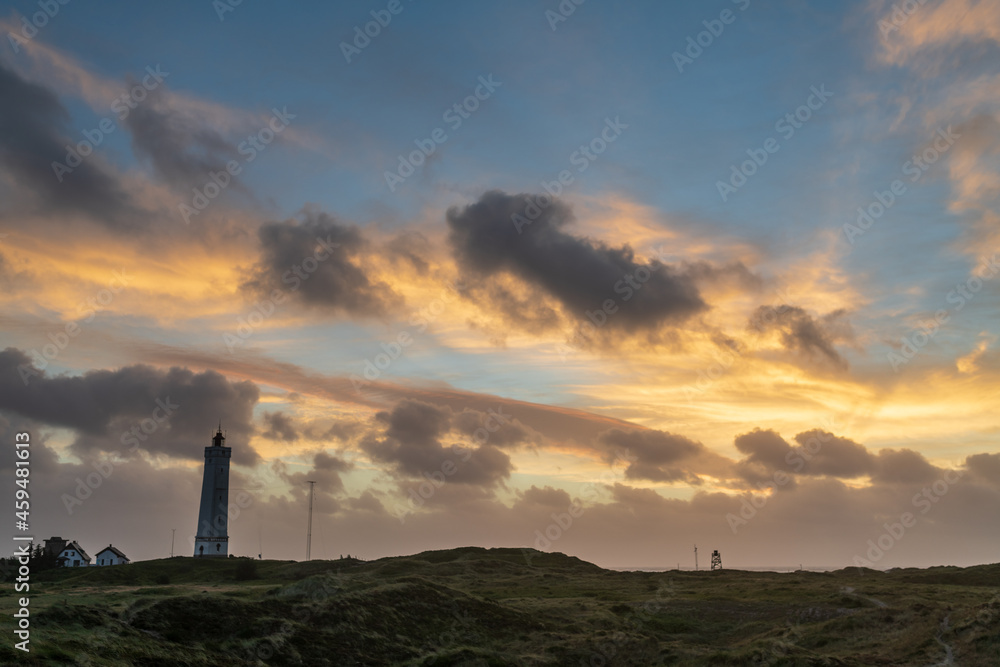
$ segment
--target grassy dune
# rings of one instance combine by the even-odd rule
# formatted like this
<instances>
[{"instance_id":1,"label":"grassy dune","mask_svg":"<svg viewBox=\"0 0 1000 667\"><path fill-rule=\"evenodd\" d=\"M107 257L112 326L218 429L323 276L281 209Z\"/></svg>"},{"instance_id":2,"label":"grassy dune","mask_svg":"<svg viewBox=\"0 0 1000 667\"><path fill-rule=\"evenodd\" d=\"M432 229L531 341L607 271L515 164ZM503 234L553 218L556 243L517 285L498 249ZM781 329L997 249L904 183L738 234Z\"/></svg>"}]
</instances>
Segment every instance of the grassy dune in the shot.
<instances>
[{"instance_id":1,"label":"grassy dune","mask_svg":"<svg viewBox=\"0 0 1000 667\"><path fill-rule=\"evenodd\" d=\"M2 664L39 665L485 665L925 665L1000 666L1000 565L883 572L853 568L831 573L764 573L740 571L643 573L608 571L575 558L531 550L463 548L374 561L257 562L255 576L245 560L164 559L117 567L43 572L31 579L32 654L14 651L11 612L3 614L5 643L0 649ZM14 609L15 595L8 584L3 591L7 609Z\"/></svg>"}]
</instances>

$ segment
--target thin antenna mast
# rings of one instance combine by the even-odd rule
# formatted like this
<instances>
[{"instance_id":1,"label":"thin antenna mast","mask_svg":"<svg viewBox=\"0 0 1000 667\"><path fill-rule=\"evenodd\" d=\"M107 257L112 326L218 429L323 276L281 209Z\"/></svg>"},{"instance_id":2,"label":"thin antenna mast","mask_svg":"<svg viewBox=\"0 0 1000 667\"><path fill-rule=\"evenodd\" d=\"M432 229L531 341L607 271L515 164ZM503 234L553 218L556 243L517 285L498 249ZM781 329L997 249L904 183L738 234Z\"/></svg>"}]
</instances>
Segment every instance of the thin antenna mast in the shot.
<instances>
[{"instance_id":1,"label":"thin antenna mast","mask_svg":"<svg viewBox=\"0 0 1000 667\"><path fill-rule=\"evenodd\" d=\"M695 570L698 571L698 550L696 545L694 545Z\"/></svg>"},{"instance_id":2,"label":"thin antenna mast","mask_svg":"<svg viewBox=\"0 0 1000 667\"><path fill-rule=\"evenodd\" d=\"M306 544L307 549L306 560L311 560L311 546L312 526L313 504L313 494L315 481L307 481L310 485L309 505L308 516L307 545Z\"/></svg>"},{"instance_id":3,"label":"thin antenna mast","mask_svg":"<svg viewBox=\"0 0 1000 667\"><path fill-rule=\"evenodd\" d=\"M172 535L171 548L170 557L173 558L174 556L174 540L175 534L176 528L172 529Z\"/></svg>"}]
</instances>

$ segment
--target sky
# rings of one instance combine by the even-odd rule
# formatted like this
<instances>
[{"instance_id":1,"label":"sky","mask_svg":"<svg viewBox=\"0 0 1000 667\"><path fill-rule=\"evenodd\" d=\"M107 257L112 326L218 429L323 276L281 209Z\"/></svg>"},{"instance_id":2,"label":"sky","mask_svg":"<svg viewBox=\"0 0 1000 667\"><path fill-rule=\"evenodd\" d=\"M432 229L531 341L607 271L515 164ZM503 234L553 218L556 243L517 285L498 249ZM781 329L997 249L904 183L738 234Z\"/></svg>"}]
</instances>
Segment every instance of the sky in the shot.
<instances>
[{"instance_id":1,"label":"sky","mask_svg":"<svg viewBox=\"0 0 1000 667\"><path fill-rule=\"evenodd\" d=\"M74 539L93 553L109 542L139 561L193 552L205 448L220 423L233 450L229 520L231 554L305 559L309 483L315 481L312 558L380 557L471 545L561 551L607 567L693 567L696 544L704 567L716 548L726 567L902 567L996 562L1000 551L1000 426L995 409L1000 377L1000 208L1000 3L991 0L630 2L581 1L295 3L210 1L145 4L3 0L0 7L0 472L4 495L14 496L16 434L30 434L30 534Z\"/></svg>"}]
</instances>

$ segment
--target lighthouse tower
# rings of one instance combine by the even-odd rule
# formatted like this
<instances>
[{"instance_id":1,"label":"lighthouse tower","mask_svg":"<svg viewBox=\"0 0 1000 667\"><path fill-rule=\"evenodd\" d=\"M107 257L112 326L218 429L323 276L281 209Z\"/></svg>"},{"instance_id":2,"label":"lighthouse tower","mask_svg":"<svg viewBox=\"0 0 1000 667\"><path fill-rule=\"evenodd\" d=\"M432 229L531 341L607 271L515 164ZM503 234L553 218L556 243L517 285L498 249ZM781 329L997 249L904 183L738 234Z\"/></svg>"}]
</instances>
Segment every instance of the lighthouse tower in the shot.
<instances>
[{"instance_id":1,"label":"lighthouse tower","mask_svg":"<svg viewBox=\"0 0 1000 667\"><path fill-rule=\"evenodd\" d=\"M221 423L219 429L212 439L212 446L205 447L205 466L198 524L195 540L194 557L228 557L228 512L229 470L232 448L224 446L225 437L221 432Z\"/></svg>"}]
</instances>

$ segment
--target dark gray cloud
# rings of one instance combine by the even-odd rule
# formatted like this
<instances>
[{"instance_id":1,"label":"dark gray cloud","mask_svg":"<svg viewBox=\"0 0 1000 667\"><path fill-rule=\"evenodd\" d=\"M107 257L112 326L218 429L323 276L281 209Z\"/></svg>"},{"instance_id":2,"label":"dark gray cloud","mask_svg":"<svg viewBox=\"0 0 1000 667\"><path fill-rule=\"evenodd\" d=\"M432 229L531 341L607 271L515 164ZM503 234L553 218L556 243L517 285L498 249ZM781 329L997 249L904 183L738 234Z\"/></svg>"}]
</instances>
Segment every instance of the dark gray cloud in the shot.
<instances>
[{"instance_id":1,"label":"dark gray cloud","mask_svg":"<svg viewBox=\"0 0 1000 667\"><path fill-rule=\"evenodd\" d=\"M910 449L884 449L874 455L863 445L847 438L841 438L821 429L805 431L795 436L796 448L789 445L776 431L757 429L736 437L736 449L747 456L737 464L744 479L754 483L772 481L775 471L814 477L828 476L850 479L867 475L876 484L923 484L939 478L945 471L934 466L921 454ZM794 488L794 482L783 487Z\"/></svg>"},{"instance_id":2,"label":"dark gray cloud","mask_svg":"<svg viewBox=\"0 0 1000 667\"><path fill-rule=\"evenodd\" d=\"M286 297L307 305L363 316L383 316L400 307L403 301L388 285L371 276L364 267L361 253L367 243L358 227L341 224L326 213L308 210L298 219L263 224L258 231L262 256L243 288L258 296L271 296L274 290L284 292Z\"/></svg>"},{"instance_id":3,"label":"dark gray cloud","mask_svg":"<svg viewBox=\"0 0 1000 667\"><path fill-rule=\"evenodd\" d=\"M761 306L751 316L748 329L760 332L776 331L780 333L782 344L788 350L808 359L826 362L838 368L847 369L847 362L836 349L835 343L842 340L850 340L853 335L849 326L843 318L847 311L837 310L816 319L798 306L781 305L777 307L769 306Z\"/></svg>"},{"instance_id":4,"label":"dark gray cloud","mask_svg":"<svg viewBox=\"0 0 1000 667\"><path fill-rule=\"evenodd\" d=\"M480 304L488 304L491 311L501 315L502 323L492 323L472 320L469 325L473 328L483 331L495 345L503 346L511 329L538 335L558 328L562 322L557 301L540 292L518 293L501 284L486 282L488 283L473 283L467 284L466 297Z\"/></svg>"},{"instance_id":5,"label":"dark gray cloud","mask_svg":"<svg viewBox=\"0 0 1000 667\"><path fill-rule=\"evenodd\" d=\"M459 483L488 487L494 486L510 476L513 467L509 456L492 444L493 434L488 433L474 444L446 444L442 442L453 433L453 415L449 409L413 400L403 400L390 411L377 413L376 420L382 427L382 432L371 432L361 440L361 447L374 460L393 465L400 476L414 478L444 473L447 480ZM500 426L497 433L506 427Z\"/></svg>"},{"instance_id":6,"label":"dark gray cloud","mask_svg":"<svg viewBox=\"0 0 1000 667\"><path fill-rule=\"evenodd\" d=\"M432 252L431 242L423 234L413 231L406 231L391 239L386 245L386 250L409 263L414 269L422 273L426 273L430 270L431 264L427 258Z\"/></svg>"},{"instance_id":7,"label":"dark gray cloud","mask_svg":"<svg viewBox=\"0 0 1000 667\"><path fill-rule=\"evenodd\" d=\"M384 436L396 440L404 440L413 445L424 448L437 444L439 438L445 435L450 428L451 414L449 410L418 401L409 400L398 403L391 412L378 412L376 418L386 425Z\"/></svg>"},{"instance_id":8,"label":"dark gray cloud","mask_svg":"<svg viewBox=\"0 0 1000 667\"><path fill-rule=\"evenodd\" d=\"M897 450L886 449L879 452L874 456L871 476L873 482L884 483L915 484L929 483L941 477L944 471L931 464L923 455L913 450L904 448Z\"/></svg>"},{"instance_id":9,"label":"dark gray cloud","mask_svg":"<svg viewBox=\"0 0 1000 667\"><path fill-rule=\"evenodd\" d=\"M714 265L704 261L684 262L680 266L682 273L699 283L706 282L733 286L745 291L759 291L763 284L763 279L752 271L741 262L736 261L720 266Z\"/></svg>"},{"instance_id":10,"label":"dark gray cloud","mask_svg":"<svg viewBox=\"0 0 1000 667\"><path fill-rule=\"evenodd\" d=\"M745 461L763 464L771 468L780 469L788 466L786 458L792 450L791 446L774 430L763 430L758 428L748 433L737 436L734 441L735 446L738 451L746 455Z\"/></svg>"},{"instance_id":11,"label":"dark gray cloud","mask_svg":"<svg viewBox=\"0 0 1000 667\"><path fill-rule=\"evenodd\" d=\"M652 489L631 487L620 483L616 483L610 487L615 503L640 512L660 512L671 507L672 505L676 506L676 501L672 501L665 498Z\"/></svg>"},{"instance_id":12,"label":"dark gray cloud","mask_svg":"<svg viewBox=\"0 0 1000 667\"><path fill-rule=\"evenodd\" d=\"M53 475L59 467L57 453L47 444L50 439L49 434L43 432L38 422L15 414L0 414L0 441L7 443L14 443L20 441L14 437L19 433L28 433L30 445L30 464L32 471L32 475L39 476ZM6 447L0 448L0 473L12 482L15 478L13 472L15 465L15 446L11 444Z\"/></svg>"},{"instance_id":13,"label":"dark gray cloud","mask_svg":"<svg viewBox=\"0 0 1000 667\"><path fill-rule=\"evenodd\" d=\"M922 454L909 449L883 449L876 454L869 451L864 445L821 429L806 431L795 436L796 447L791 446L776 431L758 429L736 437L734 443L738 451L746 455L737 465L744 479L756 483L771 480L776 471L815 477L827 476L848 479L867 476L876 484L918 484L930 482L940 477L944 471L930 464ZM794 483L784 488L793 488Z\"/></svg>"},{"instance_id":14,"label":"dark gray cloud","mask_svg":"<svg viewBox=\"0 0 1000 667\"><path fill-rule=\"evenodd\" d=\"M178 367L162 370L143 365L128 366L115 370L93 370L78 376L52 376L35 367L28 356L14 347L0 351L0 409L50 425L72 429L78 434L72 448L84 457L98 451L128 453L140 448L149 452L196 460L203 457L203 447L209 444L212 432L220 420L229 437L226 444L234 447L234 461L244 465L255 465L260 458L248 443L252 431L252 410L259 397L259 390L251 381L231 382L214 370L197 373Z\"/></svg>"},{"instance_id":15,"label":"dark gray cloud","mask_svg":"<svg viewBox=\"0 0 1000 667\"><path fill-rule=\"evenodd\" d=\"M344 502L345 507L356 512L367 512L377 515L381 515L385 514L385 508L379 499L371 492L371 491L367 490L357 497L347 498Z\"/></svg>"},{"instance_id":16,"label":"dark gray cloud","mask_svg":"<svg viewBox=\"0 0 1000 667\"><path fill-rule=\"evenodd\" d=\"M799 452L806 461L803 472L810 475L824 475L843 478L852 478L870 474L875 470L873 455L861 444L847 438L838 437L820 428L796 434L795 441L801 446Z\"/></svg>"},{"instance_id":17,"label":"dark gray cloud","mask_svg":"<svg viewBox=\"0 0 1000 667\"><path fill-rule=\"evenodd\" d=\"M876 459L864 446L849 439L839 437L818 428L795 435L797 447L793 447L775 431L757 428L751 432L737 436L734 441L736 449L747 456L737 463L742 476L753 483L772 479L774 472L780 471L808 476L824 476L852 478L876 473Z\"/></svg>"},{"instance_id":18,"label":"dark gray cloud","mask_svg":"<svg viewBox=\"0 0 1000 667\"><path fill-rule=\"evenodd\" d=\"M1000 453L983 453L974 455L968 456L965 464L974 477L1000 488Z\"/></svg>"},{"instance_id":19,"label":"dark gray cloud","mask_svg":"<svg viewBox=\"0 0 1000 667\"><path fill-rule=\"evenodd\" d=\"M736 463L736 468L743 479L759 487L764 485L785 490L795 488L795 479L789 474L801 468L805 461L776 431L757 428L750 432L737 436L733 442L737 450L747 456ZM782 471L787 475L783 484L777 484L774 479L776 471Z\"/></svg>"},{"instance_id":20,"label":"dark gray cloud","mask_svg":"<svg viewBox=\"0 0 1000 667\"><path fill-rule=\"evenodd\" d=\"M345 443L364 430L364 425L356 421L338 421L327 427L318 427L314 425L309 425L302 430L302 434L307 438L320 441L337 440ZM322 432L318 431L322 428Z\"/></svg>"},{"instance_id":21,"label":"dark gray cloud","mask_svg":"<svg viewBox=\"0 0 1000 667\"><path fill-rule=\"evenodd\" d=\"M544 440L541 435L526 426L506 412L503 406L499 406L496 410L491 409L484 413L476 410L466 409L455 415L452 420L452 429L467 439L473 440L478 432L481 437L485 428L490 444L501 447L508 446L517 446L530 442L537 444L542 444ZM501 423L503 428L497 428Z\"/></svg>"},{"instance_id":22,"label":"dark gray cloud","mask_svg":"<svg viewBox=\"0 0 1000 667\"><path fill-rule=\"evenodd\" d=\"M131 134L133 150L137 157L148 159L156 172L163 180L172 185L185 188L204 185L210 177L210 173L224 171L227 161L238 157L236 147L226 140L217 132L205 126L201 120L169 106L161 87L150 92L146 99L131 110L123 122Z\"/></svg>"},{"instance_id":23,"label":"dark gray cloud","mask_svg":"<svg viewBox=\"0 0 1000 667\"><path fill-rule=\"evenodd\" d=\"M324 451L319 451L312 456L313 467L307 472L289 473L287 466L282 460L277 460L272 464L272 468L278 476L288 484L293 496L299 498L305 498L309 490L308 481L316 482L314 490L316 494L322 495L326 503L326 512L336 511L336 497L344 492L344 488L341 473L348 472L354 468L354 464Z\"/></svg>"},{"instance_id":24,"label":"dark gray cloud","mask_svg":"<svg viewBox=\"0 0 1000 667\"><path fill-rule=\"evenodd\" d=\"M666 323L681 321L707 308L690 276L656 260L646 264L639 263L628 245L614 249L601 242L567 233L564 228L574 219L569 207L556 200L519 232L512 220L512 215L523 214L535 198L525 194L511 195L498 191L486 192L476 203L461 208L453 207L447 213L451 244L456 258L467 275L488 279L503 273L515 276L558 301L571 318L584 319L588 311L599 310L606 299L614 299L620 309L608 318L606 326L612 329L655 329Z\"/></svg>"},{"instance_id":25,"label":"dark gray cloud","mask_svg":"<svg viewBox=\"0 0 1000 667\"><path fill-rule=\"evenodd\" d=\"M67 145L75 145L84 137L68 127L70 116L53 92L44 87L27 81L0 63L0 156L0 163L16 183L16 192L29 191L34 197L32 204L38 211L52 213L81 213L112 228L122 228L135 224L139 211L131 197L121 186L116 177L104 169L96 155L88 155L68 173L60 173L61 183L52 163L67 164Z\"/></svg>"},{"instance_id":26,"label":"dark gray cloud","mask_svg":"<svg viewBox=\"0 0 1000 667\"><path fill-rule=\"evenodd\" d=\"M681 481L697 484L702 482L692 470L701 466L694 460L708 453L703 445L686 437L656 430L642 430L626 431L618 429L612 429L598 435L598 443L606 449L605 460L612 464L616 459L629 462L625 472L626 478L666 482Z\"/></svg>"},{"instance_id":27,"label":"dark gray cloud","mask_svg":"<svg viewBox=\"0 0 1000 667\"><path fill-rule=\"evenodd\" d=\"M531 487L522 492L517 502L521 505L530 506L537 506L562 510L566 509L572 501L569 493L562 489L557 489L550 486L539 487L532 485Z\"/></svg>"},{"instance_id":28,"label":"dark gray cloud","mask_svg":"<svg viewBox=\"0 0 1000 667\"><path fill-rule=\"evenodd\" d=\"M294 426L292 418L286 415L281 410L273 413L269 412L264 413L263 419L267 429L263 434L264 437L287 442L294 442L299 438L299 434Z\"/></svg>"},{"instance_id":29,"label":"dark gray cloud","mask_svg":"<svg viewBox=\"0 0 1000 667\"><path fill-rule=\"evenodd\" d=\"M354 466L349 462L343 460L337 457L321 451L316 454L314 458L314 466L317 471L328 471L343 472L351 470Z\"/></svg>"}]
</instances>

